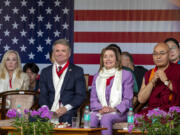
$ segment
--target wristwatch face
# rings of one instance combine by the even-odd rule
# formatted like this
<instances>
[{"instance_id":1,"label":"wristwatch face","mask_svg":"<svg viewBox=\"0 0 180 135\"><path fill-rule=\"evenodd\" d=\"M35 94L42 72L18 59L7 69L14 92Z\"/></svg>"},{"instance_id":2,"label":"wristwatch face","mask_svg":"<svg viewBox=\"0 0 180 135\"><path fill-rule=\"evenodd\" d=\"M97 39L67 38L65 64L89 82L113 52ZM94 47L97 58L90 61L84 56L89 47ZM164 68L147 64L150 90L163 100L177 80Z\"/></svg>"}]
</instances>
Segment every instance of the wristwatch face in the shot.
<instances>
[{"instance_id":1,"label":"wristwatch face","mask_svg":"<svg viewBox=\"0 0 180 135\"><path fill-rule=\"evenodd\" d=\"M169 83L169 81L166 81L164 83L167 87Z\"/></svg>"}]
</instances>

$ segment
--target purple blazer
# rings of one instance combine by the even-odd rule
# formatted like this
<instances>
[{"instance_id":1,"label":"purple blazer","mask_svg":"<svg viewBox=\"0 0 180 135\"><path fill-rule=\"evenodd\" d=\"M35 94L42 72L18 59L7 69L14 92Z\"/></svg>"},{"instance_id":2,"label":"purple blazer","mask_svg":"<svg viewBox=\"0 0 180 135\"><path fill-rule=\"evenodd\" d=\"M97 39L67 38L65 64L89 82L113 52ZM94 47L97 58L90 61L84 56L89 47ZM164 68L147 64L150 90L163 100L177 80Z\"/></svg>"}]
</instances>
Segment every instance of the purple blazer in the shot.
<instances>
[{"instance_id":1,"label":"purple blazer","mask_svg":"<svg viewBox=\"0 0 180 135\"><path fill-rule=\"evenodd\" d=\"M133 85L134 83L133 78L131 72L130 72L126 70L122 70L122 100L120 104L116 106L116 109L122 114L126 112L127 112L127 111L131 106L132 108L133 91ZM102 107L102 106L98 99L96 89L96 81L98 74L97 72L94 76L92 84L91 94L90 101L90 107L92 111L97 111L101 109ZM113 82L114 78L113 78L110 83L106 88L106 98L107 102L108 102L110 95L111 89Z\"/></svg>"}]
</instances>

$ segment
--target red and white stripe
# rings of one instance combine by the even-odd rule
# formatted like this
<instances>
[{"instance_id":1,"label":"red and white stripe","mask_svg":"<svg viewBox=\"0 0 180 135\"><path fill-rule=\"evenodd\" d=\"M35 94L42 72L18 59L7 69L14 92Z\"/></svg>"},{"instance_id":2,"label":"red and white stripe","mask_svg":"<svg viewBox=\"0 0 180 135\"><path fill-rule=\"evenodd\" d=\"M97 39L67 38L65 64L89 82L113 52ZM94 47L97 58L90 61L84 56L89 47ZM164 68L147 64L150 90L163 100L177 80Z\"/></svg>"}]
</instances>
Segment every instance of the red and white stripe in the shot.
<instances>
[{"instance_id":1,"label":"red and white stripe","mask_svg":"<svg viewBox=\"0 0 180 135\"><path fill-rule=\"evenodd\" d=\"M74 63L79 65L83 67L84 71L92 76L98 71L100 54L102 49L111 43L115 43L119 45L123 51L128 51L133 55L134 61L136 65L143 65L148 68L150 68L153 66L152 55L153 48L156 43L164 41L167 37L172 37L176 38L180 41L180 7L173 5L172 0L75 0L74 13Z\"/></svg>"}]
</instances>

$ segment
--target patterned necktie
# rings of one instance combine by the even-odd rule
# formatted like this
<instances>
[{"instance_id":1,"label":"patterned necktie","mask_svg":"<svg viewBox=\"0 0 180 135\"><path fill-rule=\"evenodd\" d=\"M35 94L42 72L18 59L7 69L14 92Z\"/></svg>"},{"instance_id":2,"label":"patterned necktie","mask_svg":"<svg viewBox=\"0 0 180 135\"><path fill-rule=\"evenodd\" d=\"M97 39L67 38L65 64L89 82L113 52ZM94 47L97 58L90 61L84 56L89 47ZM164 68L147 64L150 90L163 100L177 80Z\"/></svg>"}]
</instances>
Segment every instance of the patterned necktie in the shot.
<instances>
[{"instance_id":1,"label":"patterned necktie","mask_svg":"<svg viewBox=\"0 0 180 135\"><path fill-rule=\"evenodd\" d=\"M59 73L62 68L62 66L60 66L58 67L58 71Z\"/></svg>"},{"instance_id":2,"label":"patterned necktie","mask_svg":"<svg viewBox=\"0 0 180 135\"><path fill-rule=\"evenodd\" d=\"M67 62L63 67L59 66L58 68L56 65L56 72L59 78L61 76L63 72L67 69L69 65L69 61L67 61Z\"/></svg>"},{"instance_id":3,"label":"patterned necktie","mask_svg":"<svg viewBox=\"0 0 180 135\"><path fill-rule=\"evenodd\" d=\"M59 78L61 75L61 71L62 67L61 66L57 67L57 70L56 71Z\"/></svg>"}]
</instances>

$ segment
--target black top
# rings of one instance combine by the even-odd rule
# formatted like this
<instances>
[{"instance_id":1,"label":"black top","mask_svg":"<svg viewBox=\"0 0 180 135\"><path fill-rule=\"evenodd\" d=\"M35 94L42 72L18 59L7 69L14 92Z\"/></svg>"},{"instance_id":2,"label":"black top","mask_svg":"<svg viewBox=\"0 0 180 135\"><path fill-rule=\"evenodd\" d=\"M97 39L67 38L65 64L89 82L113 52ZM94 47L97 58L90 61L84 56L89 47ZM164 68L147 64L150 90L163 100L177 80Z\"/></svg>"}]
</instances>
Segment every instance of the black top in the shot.
<instances>
[{"instance_id":1,"label":"black top","mask_svg":"<svg viewBox=\"0 0 180 135\"><path fill-rule=\"evenodd\" d=\"M142 82L144 75L148 70L142 66L134 66L134 75L135 75L138 87L139 91L140 90Z\"/></svg>"}]
</instances>

